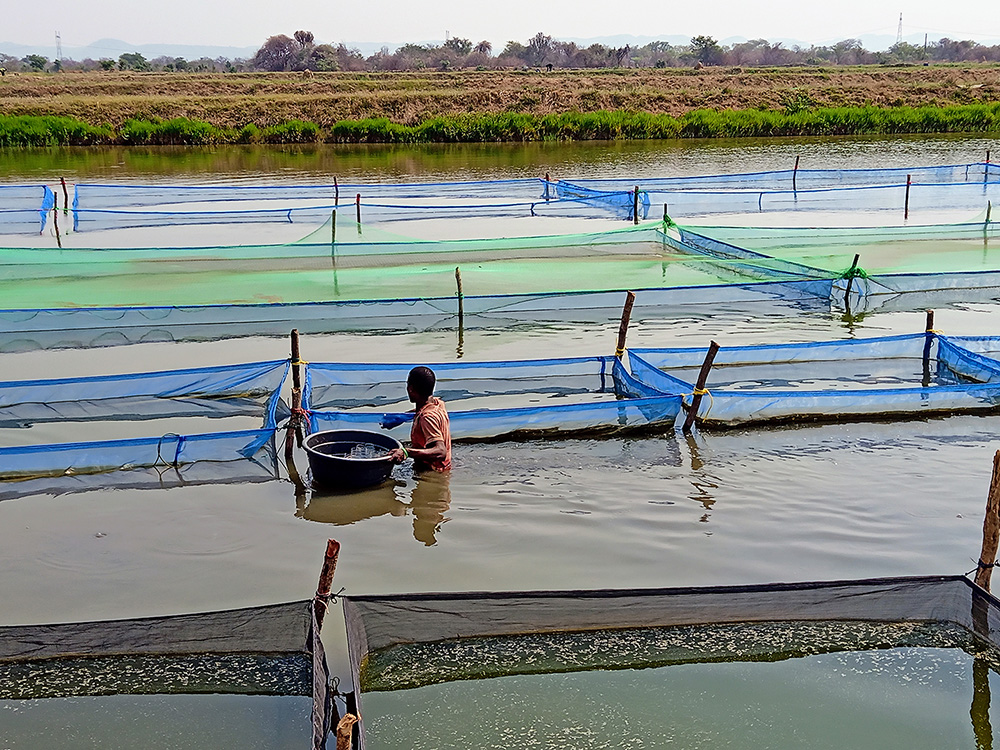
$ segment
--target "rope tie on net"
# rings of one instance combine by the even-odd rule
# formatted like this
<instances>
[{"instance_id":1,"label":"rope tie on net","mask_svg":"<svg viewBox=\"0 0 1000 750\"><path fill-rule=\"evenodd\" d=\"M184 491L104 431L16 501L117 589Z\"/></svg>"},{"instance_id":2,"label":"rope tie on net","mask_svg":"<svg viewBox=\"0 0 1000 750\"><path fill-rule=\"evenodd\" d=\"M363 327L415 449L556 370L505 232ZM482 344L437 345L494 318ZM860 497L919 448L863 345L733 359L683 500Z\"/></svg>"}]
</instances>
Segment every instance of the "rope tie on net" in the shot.
<instances>
[{"instance_id":1,"label":"rope tie on net","mask_svg":"<svg viewBox=\"0 0 1000 750\"><path fill-rule=\"evenodd\" d=\"M291 360L290 363L293 366L305 365L309 365L311 363L308 361L300 359L296 360Z\"/></svg>"},{"instance_id":2,"label":"rope tie on net","mask_svg":"<svg viewBox=\"0 0 1000 750\"><path fill-rule=\"evenodd\" d=\"M705 388L698 389L700 388L695 387L692 392L692 396L696 396L698 395L702 396L707 395L709 398L709 406L705 413L706 418L711 411L714 404L714 398L711 393L709 389Z\"/></svg>"},{"instance_id":3,"label":"rope tie on net","mask_svg":"<svg viewBox=\"0 0 1000 750\"><path fill-rule=\"evenodd\" d=\"M154 467L161 463L167 466L177 467L179 463L179 458L186 441L185 437L176 433L165 433L159 439L157 445L157 457L153 464ZM168 438L175 438L177 442L173 461L168 462L162 455L163 441Z\"/></svg>"},{"instance_id":4,"label":"rope tie on net","mask_svg":"<svg viewBox=\"0 0 1000 750\"><path fill-rule=\"evenodd\" d=\"M995 561L991 563L985 563L980 559L977 563L977 567L976 567L965 573L966 577L979 570L987 569L991 569L997 567L999 563Z\"/></svg>"},{"instance_id":5,"label":"rope tie on net","mask_svg":"<svg viewBox=\"0 0 1000 750\"><path fill-rule=\"evenodd\" d=\"M626 347L619 347L621 348L616 348L614 357L615 356L616 358L620 358L625 354L626 350Z\"/></svg>"},{"instance_id":6,"label":"rope tie on net","mask_svg":"<svg viewBox=\"0 0 1000 750\"><path fill-rule=\"evenodd\" d=\"M314 599L325 601L330 604L336 604L338 601L338 597L346 590L342 586L337 592L333 592L326 594L315 594Z\"/></svg>"},{"instance_id":7,"label":"rope tie on net","mask_svg":"<svg viewBox=\"0 0 1000 750\"><path fill-rule=\"evenodd\" d=\"M924 332L927 333L938 335L942 335L943 331L936 329L928 329Z\"/></svg>"}]
</instances>

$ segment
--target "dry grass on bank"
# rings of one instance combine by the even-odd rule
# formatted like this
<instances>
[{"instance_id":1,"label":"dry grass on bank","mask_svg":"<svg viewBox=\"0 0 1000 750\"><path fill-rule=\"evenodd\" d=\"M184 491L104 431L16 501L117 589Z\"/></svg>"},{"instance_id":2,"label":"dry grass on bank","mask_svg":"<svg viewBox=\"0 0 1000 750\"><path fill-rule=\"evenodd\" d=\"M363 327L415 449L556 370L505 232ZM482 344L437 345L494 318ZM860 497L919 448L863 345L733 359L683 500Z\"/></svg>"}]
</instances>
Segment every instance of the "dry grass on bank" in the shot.
<instances>
[{"instance_id":1,"label":"dry grass on bank","mask_svg":"<svg viewBox=\"0 0 1000 750\"><path fill-rule=\"evenodd\" d=\"M89 124L119 127L130 118L188 118L235 129L252 122L263 128L301 119L326 128L341 120L385 117L399 124L415 125L431 117L477 113L521 112L538 115L623 109L678 116L696 109L764 109L793 112L814 107L907 106L970 104L1000 102L1000 65L744 69L736 68L547 71L472 71L401 73L313 73L309 78L296 73L199 74L175 73L79 72L9 75L0 79L0 111L7 115L57 115L73 117Z\"/></svg>"}]
</instances>

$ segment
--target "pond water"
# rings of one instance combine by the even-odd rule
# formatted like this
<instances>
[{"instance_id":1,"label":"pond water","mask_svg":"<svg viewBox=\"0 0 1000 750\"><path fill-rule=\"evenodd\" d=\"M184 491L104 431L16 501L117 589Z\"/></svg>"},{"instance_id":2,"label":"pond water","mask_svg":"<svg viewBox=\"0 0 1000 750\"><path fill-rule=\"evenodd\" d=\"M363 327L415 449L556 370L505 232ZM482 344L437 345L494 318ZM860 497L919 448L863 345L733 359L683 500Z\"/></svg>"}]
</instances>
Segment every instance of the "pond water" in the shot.
<instances>
[{"instance_id":1,"label":"pond water","mask_svg":"<svg viewBox=\"0 0 1000 750\"><path fill-rule=\"evenodd\" d=\"M0 624L75 621L211 610L299 599L312 594L328 536L344 543L335 587L354 593L701 585L966 572L978 554L992 457L1000 445L1000 416L939 419L647 436L456 446L450 479L418 482L404 470L388 486L346 497L298 490L283 468L251 478L211 464L107 479L81 477L75 486L18 485L0 504ZM437 180L557 175L610 176L689 174L788 168L800 154L804 166L857 167L958 163L980 160L997 141L964 137L930 138L335 148L331 147L32 151L4 153L5 181L227 182L328 182L338 179ZM609 711L608 700L591 703L595 680L612 699L619 689L638 695L675 691L679 746L725 747L740 717L711 728L724 712L705 699L723 682L738 686L734 700L752 699L760 679L803 711L835 686L830 674L855 670L865 686L879 655L819 657L817 664L729 665L703 673L700 667L558 677L543 682L486 685L502 695L470 698L470 704L516 706L560 694L541 747L582 746L561 709ZM355 333L315 333L303 338L303 359L426 362L604 354L613 350L618 323L611 313L604 320L538 324L486 321L458 336L452 323ZM628 338L632 346L705 346L710 338L731 345L872 336L924 330L923 310L875 311L852 319L838 311L775 307L765 311L729 305L660 317L637 310ZM0 379L71 376L262 360L287 356L287 340L269 335L210 341L161 341L106 348L16 351L0 354ZM942 746L932 738L956 737L955 746L974 747L965 694L942 699L937 687L874 683L849 698L863 708L870 693L906 695L915 701L875 735L889 739L908 720L913 747ZM1000 334L1000 303L956 300L937 309L936 327L952 334ZM3 708L0 724L17 727L14 747L51 746L32 740L45 708ZM962 654L899 655L920 674L941 674L946 683L967 666ZM432 711L454 730L452 697L467 686L457 683L430 690L406 711ZM787 704L778 701L754 730L762 746L778 724L789 748L799 734ZM334 673L347 674L334 614L326 627ZM608 736L619 737L624 721L644 732L644 716L609 715ZM881 702L857 731L867 731L898 704ZM522 739L525 726L516 722L500 728ZM816 721L811 738L834 730ZM813 686L800 694L792 688L804 680ZM184 706L184 721L201 722Z\"/></svg>"}]
</instances>

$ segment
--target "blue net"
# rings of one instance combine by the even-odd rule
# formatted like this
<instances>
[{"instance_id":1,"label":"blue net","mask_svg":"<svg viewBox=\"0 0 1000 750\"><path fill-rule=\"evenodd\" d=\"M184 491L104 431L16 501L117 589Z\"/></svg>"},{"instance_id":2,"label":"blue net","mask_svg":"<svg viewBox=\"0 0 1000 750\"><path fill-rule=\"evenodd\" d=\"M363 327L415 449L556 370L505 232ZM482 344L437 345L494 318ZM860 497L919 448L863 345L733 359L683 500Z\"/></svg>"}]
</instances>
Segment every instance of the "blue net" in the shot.
<instances>
[{"instance_id":1,"label":"blue net","mask_svg":"<svg viewBox=\"0 0 1000 750\"><path fill-rule=\"evenodd\" d=\"M333 211L338 211L342 221L356 218L358 204L365 223L429 219L531 216L633 218L632 196L627 190L584 195L564 194L541 179L468 182L404 184L266 186L221 186L117 185L77 184L73 202L73 227L75 231L181 225L249 223L318 223L329 219Z\"/></svg>"},{"instance_id":2,"label":"blue net","mask_svg":"<svg viewBox=\"0 0 1000 750\"><path fill-rule=\"evenodd\" d=\"M1000 349L1000 338L951 339L931 333L801 344L724 347L718 351L697 416L703 425L730 426L767 422L911 417L928 414L994 410L1000 405L1000 362L982 352ZM638 380L659 391L685 393L689 403L706 349L630 349L631 372ZM976 352L961 345L967 341L981 350Z\"/></svg>"},{"instance_id":3,"label":"blue net","mask_svg":"<svg viewBox=\"0 0 1000 750\"><path fill-rule=\"evenodd\" d=\"M447 403L453 440L469 440L577 432L604 432L648 426L671 427L680 409L680 397L651 388L631 377L618 359L603 357L470 363L456 362L431 365L437 378L435 393ZM407 439L412 412L407 413L405 382L412 365L362 365L342 363L309 363L302 397L310 412L311 430L350 429L386 430L397 439Z\"/></svg>"},{"instance_id":4,"label":"blue net","mask_svg":"<svg viewBox=\"0 0 1000 750\"><path fill-rule=\"evenodd\" d=\"M0 234L8 234L40 232L45 228L48 213L55 205L55 197L51 189L43 185L0 185Z\"/></svg>"},{"instance_id":5,"label":"blue net","mask_svg":"<svg viewBox=\"0 0 1000 750\"><path fill-rule=\"evenodd\" d=\"M273 437L278 421L289 413L279 394L289 366L287 360L143 373L0 383L0 478L9 479L70 474L162 465L172 466L206 460L226 461L252 457Z\"/></svg>"}]
</instances>

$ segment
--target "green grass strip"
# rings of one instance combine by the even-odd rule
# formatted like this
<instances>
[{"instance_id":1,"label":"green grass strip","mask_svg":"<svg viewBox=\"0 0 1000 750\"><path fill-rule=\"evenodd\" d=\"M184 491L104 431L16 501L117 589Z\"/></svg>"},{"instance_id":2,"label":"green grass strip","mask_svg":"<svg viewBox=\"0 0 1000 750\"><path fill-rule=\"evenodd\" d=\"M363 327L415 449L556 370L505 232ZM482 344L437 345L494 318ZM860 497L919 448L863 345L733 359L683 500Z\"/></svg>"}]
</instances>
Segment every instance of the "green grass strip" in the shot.
<instances>
[{"instance_id":1,"label":"green grass strip","mask_svg":"<svg viewBox=\"0 0 1000 750\"><path fill-rule=\"evenodd\" d=\"M107 126L96 127L68 117L38 116L0 116L0 147L29 147L63 145L193 145L267 143L379 143L502 142L578 140L644 140L648 139L907 134L916 133L988 133L1000 131L1000 103L947 106L814 108L791 112L778 110L695 110L680 116L621 110L540 115L512 112L436 116L411 127L383 118L337 121L327 130L314 123L296 120L264 128L251 123L238 129L222 128L183 117L164 121L132 119L115 131Z\"/></svg>"}]
</instances>

